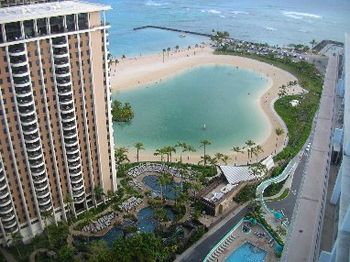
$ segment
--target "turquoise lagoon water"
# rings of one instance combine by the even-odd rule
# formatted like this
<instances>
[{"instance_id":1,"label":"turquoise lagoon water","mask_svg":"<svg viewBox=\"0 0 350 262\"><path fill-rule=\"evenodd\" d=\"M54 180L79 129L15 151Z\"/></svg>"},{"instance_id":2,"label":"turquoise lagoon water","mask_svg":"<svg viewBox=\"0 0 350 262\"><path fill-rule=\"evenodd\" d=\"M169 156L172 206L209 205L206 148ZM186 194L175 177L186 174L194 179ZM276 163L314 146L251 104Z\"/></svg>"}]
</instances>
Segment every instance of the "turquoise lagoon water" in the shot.
<instances>
[{"instance_id":1,"label":"turquoise lagoon water","mask_svg":"<svg viewBox=\"0 0 350 262\"><path fill-rule=\"evenodd\" d=\"M186 38L179 38L179 34L157 30L133 31L133 27L149 25L167 26L206 33L210 33L212 29L229 31L232 37L239 39L273 44L286 45L292 43L308 43L313 39L319 40L330 39L344 41L344 32L350 31L349 15L350 11L350 0L316 0L312 1L298 0L204 0L199 1L185 0L93 0L98 2L111 5L113 9L107 12L107 19L111 23L110 36L110 49L112 54L116 56L127 55L136 55L148 53L159 52L164 48L169 47L173 48L177 45L184 47L190 44L197 43L207 39L188 35Z\"/></svg>"},{"instance_id":2,"label":"turquoise lagoon water","mask_svg":"<svg viewBox=\"0 0 350 262\"><path fill-rule=\"evenodd\" d=\"M265 260L266 255L266 251L263 250L255 246L248 242L246 242L237 249L233 251L230 255L225 261L228 262L264 262Z\"/></svg>"},{"instance_id":3,"label":"turquoise lagoon water","mask_svg":"<svg viewBox=\"0 0 350 262\"><path fill-rule=\"evenodd\" d=\"M142 88L114 93L112 98L130 102L135 112L135 117L130 125L119 125L114 122L114 135L117 146L132 147L136 142L141 141L147 150L151 150L168 145L174 145L179 141L183 141L197 147L201 139L208 139L213 143L208 148L209 152L228 151L234 145L243 145L247 139L259 141L267 137L269 129L267 119L258 106L258 98L265 89L267 82L266 78L252 71L244 70L226 65L208 65L194 68L156 84L146 86ZM205 123L206 129L202 128Z\"/></svg>"}]
</instances>

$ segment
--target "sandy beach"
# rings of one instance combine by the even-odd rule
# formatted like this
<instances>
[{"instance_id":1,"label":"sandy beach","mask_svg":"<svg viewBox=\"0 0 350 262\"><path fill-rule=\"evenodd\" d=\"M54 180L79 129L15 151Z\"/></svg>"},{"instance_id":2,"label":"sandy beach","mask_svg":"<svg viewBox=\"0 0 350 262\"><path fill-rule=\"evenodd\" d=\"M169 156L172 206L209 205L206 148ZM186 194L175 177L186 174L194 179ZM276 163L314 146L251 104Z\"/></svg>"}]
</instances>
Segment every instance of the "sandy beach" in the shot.
<instances>
[{"instance_id":1,"label":"sandy beach","mask_svg":"<svg viewBox=\"0 0 350 262\"><path fill-rule=\"evenodd\" d=\"M246 58L234 56L214 55L213 50L208 47L203 46L196 48L186 49L175 51L169 53L165 52L163 62L163 53L149 55L130 58L119 59L118 63L112 63L111 68L111 79L112 91L141 88L147 84L156 83L183 71L202 65L230 65L244 69L253 70L266 76L269 81L264 91L257 102L265 114L269 127L269 135L262 141L257 141L262 147L264 152L260 154L258 158L254 157L249 161L254 162L261 159L279 152L287 142L287 133L286 126L273 109L273 103L278 97L279 87L297 79L290 73L269 64ZM237 161L235 160L236 156L232 150L228 152L221 152L230 156L229 164L247 164L247 153L241 154L237 154ZM197 163L200 159L202 153L199 148L196 153L183 156L183 161ZM145 151L140 152L140 161L159 160L159 157L153 157L153 152L147 151L147 147ZM304 91L299 85L287 87L287 94L299 94ZM136 150L133 148L129 148L129 159L133 161L136 157ZM276 128L284 128L284 134L278 137L275 132ZM173 160L179 160L180 154L175 154Z\"/></svg>"}]
</instances>

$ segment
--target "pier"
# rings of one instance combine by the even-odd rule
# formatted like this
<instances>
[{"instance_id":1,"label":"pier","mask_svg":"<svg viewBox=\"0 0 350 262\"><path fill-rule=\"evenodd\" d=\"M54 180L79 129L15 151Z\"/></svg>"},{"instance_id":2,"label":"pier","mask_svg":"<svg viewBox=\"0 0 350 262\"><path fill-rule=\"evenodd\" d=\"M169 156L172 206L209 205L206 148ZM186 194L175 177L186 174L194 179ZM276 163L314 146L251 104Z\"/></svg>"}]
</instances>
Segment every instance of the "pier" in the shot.
<instances>
[{"instance_id":1,"label":"pier","mask_svg":"<svg viewBox=\"0 0 350 262\"><path fill-rule=\"evenodd\" d=\"M210 34L198 32L191 31L178 29L174 28L166 27L162 26L146 25L144 26L133 28L134 31L145 29L158 29L163 30L176 32L189 34L201 36L210 37L213 35L211 34Z\"/></svg>"}]
</instances>

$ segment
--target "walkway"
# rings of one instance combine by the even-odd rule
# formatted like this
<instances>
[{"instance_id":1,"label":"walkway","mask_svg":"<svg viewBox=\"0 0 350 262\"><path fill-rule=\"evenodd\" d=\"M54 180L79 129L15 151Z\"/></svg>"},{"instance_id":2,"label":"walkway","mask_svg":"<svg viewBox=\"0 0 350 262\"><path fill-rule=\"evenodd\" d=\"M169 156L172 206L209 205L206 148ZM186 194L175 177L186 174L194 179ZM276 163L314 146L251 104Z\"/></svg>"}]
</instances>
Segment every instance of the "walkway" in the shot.
<instances>
[{"instance_id":1,"label":"walkway","mask_svg":"<svg viewBox=\"0 0 350 262\"><path fill-rule=\"evenodd\" d=\"M314 261L319 253L320 235L322 222L325 209L324 204L329 172L330 156L330 144L333 122L334 96L338 70L338 56L331 56L329 61L320 103L320 107L315 128L313 132L314 137L310 152L310 155L303 179L301 191L298 197L298 201L294 212L288 237L281 261Z\"/></svg>"},{"instance_id":2,"label":"walkway","mask_svg":"<svg viewBox=\"0 0 350 262\"><path fill-rule=\"evenodd\" d=\"M180 262L180 261L187 262L195 262L202 261L207 255L210 251L222 238L228 232L243 218L248 211L247 206L242 206L237 209L229 215L219 223L208 231L202 238L190 247L183 253L177 257L175 261Z\"/></svg>"}]
</instances>

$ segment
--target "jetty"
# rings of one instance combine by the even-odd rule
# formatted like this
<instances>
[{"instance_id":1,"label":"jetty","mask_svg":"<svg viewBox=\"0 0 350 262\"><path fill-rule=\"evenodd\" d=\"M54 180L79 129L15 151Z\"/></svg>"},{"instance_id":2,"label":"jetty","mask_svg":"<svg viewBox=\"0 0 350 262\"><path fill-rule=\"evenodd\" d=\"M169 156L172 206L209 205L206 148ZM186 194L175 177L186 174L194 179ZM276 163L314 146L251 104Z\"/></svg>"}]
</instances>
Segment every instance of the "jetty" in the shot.
<instances>
[{"instance_id":1,"label":"jetty","mask_svg":"<svg viewBox=\"0 0 350 262\"><path fill-rule=\"evenodd\" d=\"M132 29L135 31L145 29L157 29L176 32L182 33L195 35L207 37L211 37L213 35L211 34L204 33L192 31L179 29L167 27L162 26L148 25L144 25L146 26L136 27Z\"/></svg>"}]
</instances>

